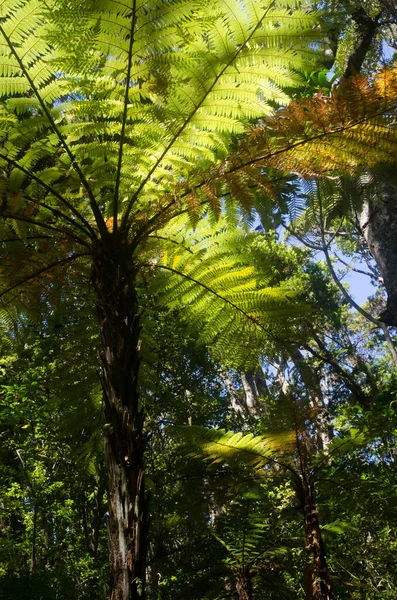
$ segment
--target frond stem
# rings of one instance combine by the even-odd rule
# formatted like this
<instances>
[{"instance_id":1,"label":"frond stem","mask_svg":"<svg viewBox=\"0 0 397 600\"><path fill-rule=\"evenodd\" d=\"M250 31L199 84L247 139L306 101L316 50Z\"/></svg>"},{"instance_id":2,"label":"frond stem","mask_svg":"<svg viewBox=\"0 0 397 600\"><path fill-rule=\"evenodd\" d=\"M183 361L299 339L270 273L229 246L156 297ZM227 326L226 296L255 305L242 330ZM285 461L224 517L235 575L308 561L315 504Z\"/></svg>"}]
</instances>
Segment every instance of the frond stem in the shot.
<instances>
[{"instance_id":1,"label":"frond stem","mask_svg":"<svg viewBox=\"0 0 397 600\"><path fill-rule=\"evenodd\" d=\"M0 214L1 217L5 218L10 218L15 220L29 223L41 228L47 229L53 231L71 238L77 243L86 245L86 243L77 236L62 228L55 227L49 224L44 223L25 216L13 213L9 213L4 214Z\"/></svg>"},{"instance_id":2,"label":"frond stem","mask_svg":"<svg viewBox=\"0 0 397 600\"><path fill-rule=\"evenodd\" d=\"M136 14L136 0L133 0L132 15L128 60L125 91L121 133L120 140L117 165L115 187L113 205L113 232L117 231L118 223L117 225L118 216L119 192L123 153L123 149L125 138L125 132L127 117L131 73L132 65L132 52L134 41L135 28L137 19Z\"/></svg>"},{"instance_id":3,"label":"frond stem","mask_svg":"<svg viewBox=\"0 0 397 600\"><path fill-rule=\"evenodd\" d=\"M273 458L269 456L264 456L263 453L253 451L255 450L242 448L242 452L247 454L251 454L262 458L269 463L277 464L282 467L288 471L292 473L294 479L300 481L299 474L289 465L284 463L277 459ZM222 447L230 449L234 447L218 441L213 442L214 443Z\"/></svg>"},{"instance_id":4,"label":"frond stem","mask_svg":"<svg viewBox=\"0 0 397 600\"><path fill-rule=\"evenodd\" d=\"M76 208L58 192L54 188L43 181L36 175L32 172L26 169L16 161L0 153L0 159L4 160L9 164L13 166L18 169L30 178L46 189L46 190L52 194L63 204L86 226L88 231L84 232L94 240L96 239L96 235L95 231L90 224Z\"/></svg>"},{"instance_id":5,"label":"frond stem","mask_svg":"<svg viewBox=\"0 0 397 600\"><path fill-rule=\"evenodd\" d=\"M337 453L340 449L343 446L347 444L361 435L360 431L352 438L347 438L345 441L341 442L339 446L331 450L325 455L323 459L319 461L313 469L312 471L313 475L313 478L323 465L329 461L330 457Z\"/></svg>"},{"instance_id":6,"label":"frond stem","mask_svg":"<svg viewBox=\"0 0 397 600\"><path fill-rule=\"evenodd\" d=\"M163 159L185 129L197 112L205 100L212 91L225 72L233 63L241 52L246 46L255 33L261 26L268 14L275 4L277 0L273 0L266 9L256 25L251 31L247 38L237 49L232 57L215 77L212 83L206 91L201 99L188 116L167 145L148 173L132 196L129 202L125 213L122 220L122 227L127 227L128 219L134 203L138 196L149 180L153 173L158 167Z\"/></svg>"},{"instance_id":7,"label":"frond stem","mask_svg":"<svg viewBox=\"0 0 397 600\"><path fill-rule=\"evenodd\" d=\"M78 253L70 255L66 258L56 262L52 263L30 275L23 278L5 290L0 293L0 298L4 296L12 291L18 287L36 278L53 269L73 261L81 257L90 256L90 253Z\"/></svg>"},{"instance_id":8,"label":"frond stem","mask_svg":"<svg viewBox=\"0 0 397 600\"><path fill-rule=\"evenodd\" d=\"M50 239L52 239L52 237L48 235L42 235L40 236L27 236L24 238L12 238L0 239L0 243L16 242L20 242L24 243L26 239L27 240Z\"/></svg>"},{"instance_id":9,"label":"frond stem","mask_svg":"<svg viewBox=\"0 0 397 600\"><path fill-rule=\"evenodd\" d=\"M192 254L194 254L194 252L188 247L184 245L184 244L173 239L165 236L155 235L148 235L148 239L157 239L166 241L177 245L183 248L187 251Z\"/></svg>"},{"instance_id":10,"label":"frond stem","mask_svg":"<svg viewBox=\"0 0 397 600\"><path fill-rule=\"evenodd\" d=\"M82 226L71 218L66 215L61 211L50 206L46 203L35 199L28 195L24 194L24 198L30 202L31 202L37 206L40 206L51 212L53 215L62 219L69 223L74 227L76 227L85 233L87 233ZM88 242L77 236L75 236L75 239L80 241L78 242L84 245L88 248L90 247Z\"/></svg>"},{"instance_id":11,"label":"frond stem","mask_svg":"<svg viewBox=\"0 0 397 600\"><path fill-rule=\"evenodd\" d=\"M157 225L154 224L177 202L177 199L180 200L187 196L191 191L200 189L207 182L208 178L207 178L195 186L186 190L179 196L171 201L157 213L150 218L144 226L138 231L137 237L139 237L145 233L150 233L156 229ZM298 175L292 175L277 177L269 179L269 183L274 183L291 179L297 179ZM171 215L170 220L187 212L187 208L184 208ZM200 203L200 207L204 206L209 203L209 200L202 200ZM222 198L230 193L226 192L222 194Z\"/></svg>"},{"instance_id":12,"label":"frond stem","mask_svg":"<svg viewBox=\"0 0 397 600\"><path fill-rule=\"evenodd\" d=\"M237 166L232 167L224 173L225 176L236 172L246 167L269 159L294 149L301 146L326 137L342 133L360 125L366 123L375 118L381 116L390 111L395 110L397 104L394 103L369 116L358 119L348 125L343 125L334 129L329 130L293 143L287 145L280 149L271 151L264 155L253 158Z\"/></svg>"},{"instance_id":13,"label":"frond stem","mask_svg":"<svg viewBox=\"0 0 397 600\"><path fill-rule=\"evenodd\" d=\"M206 290L213 295L217 297L224 302L232 307L243 315L254 324L267 333L266 329L258 320L251 316L231 301L219 294L214 290L205 284L197 280L190 276L170 267L164 265L154 264L146 264L146 266L158 268L166 270L171 272L196 284Z\"/></svg>"}]
</instances>

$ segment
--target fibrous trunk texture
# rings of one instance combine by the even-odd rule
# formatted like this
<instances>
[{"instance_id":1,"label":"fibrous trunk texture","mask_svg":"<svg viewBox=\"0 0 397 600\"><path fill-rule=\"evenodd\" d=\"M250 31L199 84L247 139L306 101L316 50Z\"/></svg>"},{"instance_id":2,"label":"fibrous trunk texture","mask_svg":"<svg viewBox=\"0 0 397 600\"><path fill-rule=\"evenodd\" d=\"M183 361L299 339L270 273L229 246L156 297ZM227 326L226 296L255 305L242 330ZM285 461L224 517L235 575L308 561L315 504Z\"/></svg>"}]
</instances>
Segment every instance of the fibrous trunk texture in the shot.
<instances>
[{"instance_id":1,"label":"fibrous trunk texture","mask_svg":"<svg viewBox=\"0 0 397 600\"><path fill-rule=\"evenodd\" d=\"M109 535L111 600L142 600L144 595L147 530L147 500L144 487L144 454L146 439L143 429L144 419L143 409L139 409L137 383L139 367L140 326L139 321L139 310L135 285L135 271L128 245L115 235L109 235L97 248L93 264L92 281L96 296L96 302L102 345L102 369L101 380L104 398L106 422L105 429L105 461L107 470L109 511L108 524Z\"/></svg>"},{"instance_id":2,"label":"fibrous trunk texture","mask_svg":"<svg viewBox=\"0 0 397 600\"><path fill-rule=\"evenodd\" d=\"M381 320L388 325L397 326L397 205L397 184L388 173L383 173L379 193L376 197L366 198L360 214L360 226L371 253L381 273L387 294L387 309L381 316Z\"/></svg>"},{"instance_id":3,"label":"fibrous trunk texture","mask_svg":"<svg viewBox=\"0 0 397 600\"><path fill-rule=\"evenodd\" d=\"M252 577L249 566L245 566L239 568L236 572L236 589L238 596L239 600L252 600L253 598Z\"/></svg>"},{"instance_id":4,"label":"fibrous trunk texture","mask_svg":"<svg viewBox=\"0 0 397 600\"><path fill-rule=\"evenodd\" d=\"M305 533L305 538L307 557L304 576L304 584L305 600L333 600L334 598L332 591L320 529L318 508L316 503L312 484L304 483L303 491L304 511Z\"/></svg>"}]
</instances>

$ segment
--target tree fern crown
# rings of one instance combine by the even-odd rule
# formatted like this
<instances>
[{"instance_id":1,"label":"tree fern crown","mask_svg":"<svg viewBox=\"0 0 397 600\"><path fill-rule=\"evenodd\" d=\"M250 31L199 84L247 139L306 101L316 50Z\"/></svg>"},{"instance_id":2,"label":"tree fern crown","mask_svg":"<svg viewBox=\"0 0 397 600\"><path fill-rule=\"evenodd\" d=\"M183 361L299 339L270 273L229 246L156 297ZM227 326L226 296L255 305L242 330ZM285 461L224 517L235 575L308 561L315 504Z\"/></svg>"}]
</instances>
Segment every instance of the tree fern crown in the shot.
<instances>
[{"instance_id":1,"label":"tree fern crown","mask_svg":"<svg viewBox=\"0 0 397 600\"><path fill-rule=\"evenodd\" d=\"M84 203L88 198L102 235L106 230L99 217L112 218L115 229L120 218L123 227L129 227L143 209L154 213L162 205L166 194L176 193L226 155L232 134L241 134L248 122L268 114L275 105L287 103L288 99L282 88L300 83L299 71L315 58L313 43L318 36L317 15L298 3L292 10L290 2L258 2L254 0L214 0L157 2L137 0L129 4L114 0L62 0L43 3L38 0L3 0L0 4L0 86L3 99L2 124L2 161L11 171L8 185L11 191L30 186L34 194L53 194L29 178L29 172L35 171L41 181L58 190L60 181L75 208L84 213Z\"/></svg>"}]
</instances>

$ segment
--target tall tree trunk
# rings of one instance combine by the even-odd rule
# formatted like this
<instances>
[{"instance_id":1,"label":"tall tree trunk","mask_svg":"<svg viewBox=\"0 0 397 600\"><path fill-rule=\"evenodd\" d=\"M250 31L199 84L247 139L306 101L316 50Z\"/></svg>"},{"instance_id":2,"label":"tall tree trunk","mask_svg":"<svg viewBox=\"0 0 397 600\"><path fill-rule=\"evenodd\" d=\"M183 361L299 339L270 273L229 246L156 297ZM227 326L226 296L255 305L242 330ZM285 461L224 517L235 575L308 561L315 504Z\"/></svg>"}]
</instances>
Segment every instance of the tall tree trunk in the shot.
<instances>
[{"instance_id":1,"label":"tall tree trunk","mask_svg":"<svg viewBox=\"0 0 397 600\"><path fill-rule=\"evenodd\" d=\"M253 370L249 370L247 371L241 372L241 379L243 387L244 393L245 405L245 409L249 416L258 417L260 413L260 409L257 389Z\"/></svg>"},{"instance_id":2,"label":"tall tree trunk","mask_svg":"<svg viewBox=\"0 0 397 600\"><path fill-rule=\"evenodd\" d=\"M262 369L259 364L256 371L252 370L245 371L240 373L240 377L244 394L236 390L229 372L225 371L220 375L228 393L232 410L237 414L243 417L259 417L264 409L263 402L260 401L259 396L261 395L265 396L269 394L267 383Z\"/></svg>"},{"instance_id":3,"label":"tall tree trunk","mask_svg":"<svg viewBox=\"0 0 397 600\"><path fill-rule=\"evenodd\" d=\"M252 577L249 566L242 566L235 571L236 583L236 589L238 596L239 600L252 600L253 596Z\"/></svg>"},{"instance_id":4,"label":"tall tree trunk","mask_svg":"<svg viewBox=\"0 0 397 600\"><path fill-rule=\"evenodd\" d=\"M146 437L143 430L144 414L138 403L137 381L140 361L139 353L140 341L139 309L136 291L136 273L129 245L117 235L110 235L97 246L92 272L92 281L96 296L96 304L102 344L102 367L101 380L104 397L106 422L105 429L105 462L107 470L109 511L108 524L110 552L110 574L111 600L141 600L144 596L147 537L147 499L144 486L144 456Z\"/></svg>"},{"instance_id":5,"label":"tall tree trunk","mask_svg":"<svg viewBox=\"0 0 397 600\"><path fill-rule=\"evenodd\" d=\"M313 410L313 423L315 427L316 441L317 451L325 450L331 442L332 436L332 429L329 418L329 414L325 404L321 387L321 380L318 374L306 360L299 348L295 346L291 348L291 358L295 366L298 371L308 393L311 399L310 403Z\"/></svg>"},{"instance_id":6,"label":"tall tree trunk","mask_svg":"<svg viewBox=\"0 0 397 600\"><path fill-rule=\"evenodd\" d=\"M381 11L372 19L367 13L363 6L358 6L352 13L352 18L358 26L358 38L352 53L348 60L344 77L349 77L360 72L363 63L372 44L380 24Z\"/></svg>"},{"instance_id":7,"label":"tall tree trunk","mask_svg":"<svg viewBox=\"0 0 397 600\"><path fill-rule=\"evenodd\" d=\"M259 364L259 366L256 371L254 377L256 386L259 396L261 396L265 397L270 396L270 392L267 383L265 375L261 366Z\"/></svg>"},{"instance_id":8,"label":"tall tree trunk","mask_svg":"<svg viewBox=\"0 0 397 600\"><path fill-rule=\"evenodd\" d=\"M221 374L221 378L226 388L230 400L230 404L233 412L240 415L244 415L244 412L240 396L239 395L235 388L229 372L225 371Z\"/></svg>"},{"instance_id":9,"label":"tall tree trunk","mask_svg":"<svg viewBox=\"0 0 397 600\"><path fill-rule=\"evenodd\" d=\"M397 246L396 242L397 236L397 185L390 173L383 171L376 176L381 180L377 197L365 198L359 219L361 229L370 251L381 273L387 294L387 310L381 315L381 319L386 325L397 326Z\"/></svg>"},{"instance_id":10,"label":"tall tree trunk","mask_svg":"<svg viewBox=\"0 0 397 600\"><path fill-rule=\"evenodd\" d=\"M318 507L315 500L313 484L303 481L302 486L302 492L304 508L305 538L305 543L307 555L304 577L304 586L305 600L333 600L334 596L332 590L328 571L320 528Z\"/></svg>"}]
</instances>

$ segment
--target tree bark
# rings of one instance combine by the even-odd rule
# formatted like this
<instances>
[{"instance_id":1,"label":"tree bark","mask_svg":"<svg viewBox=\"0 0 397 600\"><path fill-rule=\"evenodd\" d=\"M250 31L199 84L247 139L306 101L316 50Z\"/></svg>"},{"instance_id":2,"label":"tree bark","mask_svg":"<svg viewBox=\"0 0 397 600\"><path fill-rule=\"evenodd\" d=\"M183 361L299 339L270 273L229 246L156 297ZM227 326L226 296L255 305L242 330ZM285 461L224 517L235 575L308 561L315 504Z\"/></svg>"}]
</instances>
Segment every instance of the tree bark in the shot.
<instances>
[{"instance_id":1,"label":"tree bark","mask_svg":"<svg viewBox=\"0 0 397 600\"><path fill-rule=\"evenodd\" d=\"M313 484L303 481L302 490L304 509L305 537L305 547L307 554L304 577L304 586L305 600L333 600L334 596L332 590L328 571L320 528L318 507L315 500Z\"/></svg>"},{"instance_id":2,"label":"tree bark","mask_svg":"<svg viewBox=\"0 0 397 600\"><path fill-rule=\"evenodd\" d=\"M377 172L377 179L381 182L379 193L374 196L365 198L359 217L360 228L372 255L382 275L388 298L387 303L387 308L380 316L380 321L390 326L397 326L397 248L396 244L397 224L397 182L391 174L390 169L386 167L382 172ZM381 24L382 10L372 19L367 13L363 6L357 6L356 10L352 12L352 18L357 25L359 34L356 46L349 58L345 72L341 79L341 83L350 77L361 72L361 68L375 38ZM395 23L397 16L397 11L393 0L379 0L385 14L383 17L390 17Z\"/></svg>"},{"instance_id":3,"label":"tree bark","mask_svg":"<svg viewBox=\"0 0 397 600\"><path fill-rule=\"evenodd\" d=\"M269 395L267 383L262 369L259 364L257 370L250 370L239 373L243 390L243 394L235 389L234 385L229 372L225 371L220 375L224 383L229 396L232 410L237 414L243 417L254 417L258 418L264 410L264 406L259 397Z\"/></svg>"},{"instance_id":4,"label":"tree bark","mask_svg":"<svg viewBox=\"0 0 397 600\"><path fill-rule=\"evenodd\" d=\"M313 410L313 423L315 427L317 451L326 450L331 442L332 436L332 427L330 423L328 410L325 405L321 385L321 381L318 375L308 363L298 347L291 347L291 358L295 366L298 371L308 393L311 399L310 404Z\"/></svg>"},{"instance_id":5,"label":"tree bark","mask_svg":"<svg viewBox=\"0 0 397 600\"><path fill-rule=\"evenodd\" d=\"M140 600L144 597L147 538L147 498L144 485L144 453L147 440L143 430L144 422L143 408L139 408L137 382L140 360L139 354L140 340L139 310L135 284L136 272L129 245L116 233L100 241L95 251L92 273L92 281L96 296L96 304L102 344L102 365L101 380L104 398L106 423L105 428L105 463L107 468L109 513L108 524L110 555L110 578L111 600Z\"/></svg>"},{"instance_id":6,"label":"tree bark","mask_svg":"<svg viewBox=\"0 0 397 600\"><path fill-rule=\"evenodd\" d=\"M37 527L37 521L38 509L37 502L35 499L33 506L34 513L33 516L33 523L32 540L31 553L30 572L31 576L35 571L36 565L36 549Z\"/></svg>"},{"instance_id":7,"label":"tree bark","mask_svg":"<svg viewBox=\"0 0 397 600\"><path fill-rule=\"evenodd\" d=\"M390 173L382 172L377 177L381 180L379 192L374 196L365 198L359 218L361 230L382 276L387 295L387 310L379 317L386 325L397 326L397 197L397 185Z\"/></svg>"},{"instance_id":8,"label":"tree bark","mask_svg":"<svg viewBox=\"0 0 397 600\"><path fill-rule=\"evenodd\" d=\"M236 580L236 589L238 596L239 600L253 600L253 595L252 578L249 566L242 566L235 572Z\"/></svg>"},{"instance_id":9,"label":"tree bark","mask_svg":"<svg viewBox=\"0 0 397 600\"><path fill-rule=\"evenodd\" d=\"M237 414L243 415L244 413L242 404L239 395L235 389L234 385L229 372L225 371L221 375L221 377L228 393L232 410L234 412Z\"/></svg>"},{"instance_id":10,"label":"tree bark","mask_svg":"<svg viewBox=\"0 0 397 600\"><path fill-rule=\"evenodd\" d=\"M261 366L259 365L254 377L257 390L257 391L260 397L261 396L265 397L270 396L270 392L267 383L265 375Z\"/></svg>"},{"instance_id":11,"label":"tree bark","mask_svg":"<svg viewBox=\"0 0 397 600\"><path fill-rule=\"evenodd\" d=\"M381 13L378 13L373 20L366 12L363 6L358 6L351 16L353 20L357 23L359 33L355 48L349 58L344 76L346 78L359 73L363 63L372 44L380 24Z\"/></svg>"},{"instance_id":12,"label":"tree bark","mask_svg":"<svg viewBox=\"0 0 397 600\"><path fill-rule=\"evenodd\" d=\"M260 409L257 389L253 370L241 372L241 379L243 387L244 393L245 405L245 409L249 416L258 417L260 413Z\"/></svg>"}]
</instances>

